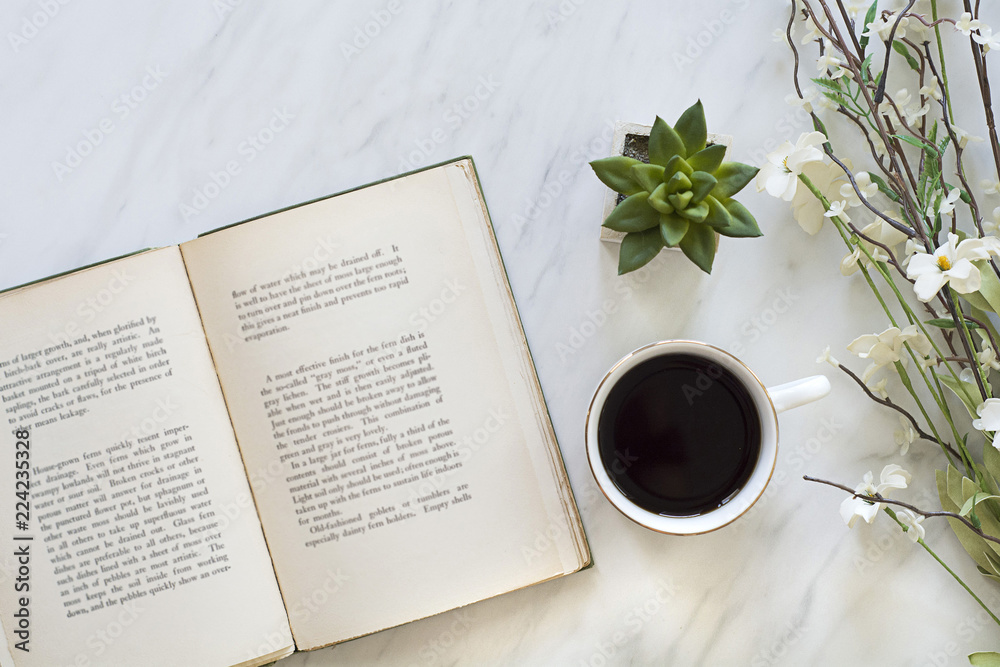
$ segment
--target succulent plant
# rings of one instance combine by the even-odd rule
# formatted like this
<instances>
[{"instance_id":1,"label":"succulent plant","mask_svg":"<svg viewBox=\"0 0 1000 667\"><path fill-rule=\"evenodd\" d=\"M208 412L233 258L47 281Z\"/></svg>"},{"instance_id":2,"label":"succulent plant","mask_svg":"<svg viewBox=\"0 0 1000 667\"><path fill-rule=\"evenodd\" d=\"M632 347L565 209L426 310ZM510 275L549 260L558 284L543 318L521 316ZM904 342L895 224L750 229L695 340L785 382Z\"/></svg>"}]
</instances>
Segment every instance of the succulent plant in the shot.
<instances>
[{"instance_id":1,"label":"succulent plant","mask_svg":"<svg viewBox=\"0 0 1000 667\"><path fill-rule=\"evenodd\" d=\"M752 214L732 197L754 178L758 168L736 162L723 162L726 146L719 144L707 145L707 132L703 106L700 100L684 112L673 127L657 116L649 136L649 164L624 156L604 158L590 163L598 178L610 188L626 196L602 224L613 230L626 233L621 246L618 275L638 269L653 259L663 247L679 247L690 260L707 273L711 272L716 250L716 234L732 237L758 237L762 234Z\"/></svg>"}]
</instances>

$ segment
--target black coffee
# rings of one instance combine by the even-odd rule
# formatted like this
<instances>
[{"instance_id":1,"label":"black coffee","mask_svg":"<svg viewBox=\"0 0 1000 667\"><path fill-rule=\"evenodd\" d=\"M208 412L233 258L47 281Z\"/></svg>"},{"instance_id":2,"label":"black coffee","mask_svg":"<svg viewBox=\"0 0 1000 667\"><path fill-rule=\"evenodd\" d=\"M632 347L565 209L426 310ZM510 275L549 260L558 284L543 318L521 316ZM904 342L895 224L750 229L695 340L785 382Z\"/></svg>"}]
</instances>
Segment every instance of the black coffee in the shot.
<instances>
[{"instance_id":1,"label":"black coffee","mask_svg":"<svg viewBox=\"0 0 1000 667\"><path fill-rule=\"evenodd\" d=\"M619 490L634 503L653 513L669 516L693 516L714 510L728 502L748 480L756 464L760 449L761 424L756 406L746 388L731 372L709 360L689 354L669 354L646 360L624 374L610 391L599 418L598 431L599 450L604 467Z\"/></svg>"}]
</instances>

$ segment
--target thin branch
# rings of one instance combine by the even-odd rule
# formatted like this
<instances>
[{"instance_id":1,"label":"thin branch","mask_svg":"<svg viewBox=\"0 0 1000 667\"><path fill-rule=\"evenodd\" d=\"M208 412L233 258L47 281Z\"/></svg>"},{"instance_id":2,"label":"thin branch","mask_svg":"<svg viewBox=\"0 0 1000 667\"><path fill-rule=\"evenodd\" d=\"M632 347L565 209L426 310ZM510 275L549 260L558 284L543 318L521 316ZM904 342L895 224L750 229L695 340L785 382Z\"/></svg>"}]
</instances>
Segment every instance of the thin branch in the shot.
<instances>
[{"instance_id":1,"label":"thin branch","mask_svg":"<svg viewBox=\"0 0 1000 667\"><path fill-rule=\"evenodd\" d=\"M853 497L885 504L899 506L925 517L944 517L958 520L982 538L1000 545L1000 539L985 533L966 518L956 513L944 511L926 511L904 502L885 498L877 493L873 496L863 495L844 485L814 477L804 475L803 480L827 485L850 493Z\"/></svg>"},{"instance_id":2,"label":"thin branch","mask_svg":"<svg viewBox=\"0 0 1000 667\"><path fill-rule=\"evenodd\" d=\"M989 327L987 327L985 323L967 314L966 313L965 319L978 325L981 331L985 331L989 339L991 346L995 353L1000 354L1000 349L998 349L997 344Z\"/></svg>"},{"instance_id":3,"label":"thin branch","mask_svg":"<svg viewBox=\"0 0 1000 667\"><path fill-rule=\"evenodd\" d=\"M959 453L948 443L939 440L921 429L914 417L907 411L887 398L884 399L875 395L865 383L852 371L842 364L838 364L838 367L855 381L872 400L879 404L897 411L909 421L921 439L936 443L940 445L952 455L961 460Z\"/></svg>"},{"instance_id":4,"label":"thin branch","mask_svg":"<svg viewBox=\"0 0 1000 667\"><path fill-rule=\"evenodd\" d=\"M910 10L916 2L916 0L910 0L906 7L898 14L889 35L889 38L884 43L886 51L883 68L883 74L878 87L874 100L876 104L881 103L883 97L889 69L890 57L892 50L891 46L895 36L898 27L906 12Z\"/></svg>"}]
</instances>

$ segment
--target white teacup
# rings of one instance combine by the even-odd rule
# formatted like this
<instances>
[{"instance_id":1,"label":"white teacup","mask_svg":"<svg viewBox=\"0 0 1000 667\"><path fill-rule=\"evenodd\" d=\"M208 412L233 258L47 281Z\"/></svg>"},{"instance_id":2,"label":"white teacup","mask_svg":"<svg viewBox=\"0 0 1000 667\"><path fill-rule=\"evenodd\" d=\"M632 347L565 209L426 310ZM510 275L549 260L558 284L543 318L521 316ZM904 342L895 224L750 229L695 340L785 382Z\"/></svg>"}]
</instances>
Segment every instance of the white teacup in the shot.
<instances>
[{"instance_id":1,"label":"white teacup","mask_svg":"<svg viewBox=\"0 0 1000 667\"><path fill-rule=\"evenodd\" d=\"M586 441L589 462L598 485L610 502L628 518L645 527L665 534L686 535L706 533L727 525L745 513L763 493L772 475L777 457L778 431L777 413L820 399L829 393L830 385L826 376L818 375L767 389L752 371L736 357L721 349L702 342L679 340L670 340L650 344L632 352L615 364L598 386L587 414ZM691 516L676 516L657 513L641 506L625 495L609 474L608 467L622 465L617 461L602 460L599 438L600 419L610 392L627 373L644 362L665 355L680 355L702 359L714 367L725 369L742 388L755 408L759 421L759 453L746 481L718 507ZM690 389L697 395L697 386Z\"/></svg>"}]
</instances>

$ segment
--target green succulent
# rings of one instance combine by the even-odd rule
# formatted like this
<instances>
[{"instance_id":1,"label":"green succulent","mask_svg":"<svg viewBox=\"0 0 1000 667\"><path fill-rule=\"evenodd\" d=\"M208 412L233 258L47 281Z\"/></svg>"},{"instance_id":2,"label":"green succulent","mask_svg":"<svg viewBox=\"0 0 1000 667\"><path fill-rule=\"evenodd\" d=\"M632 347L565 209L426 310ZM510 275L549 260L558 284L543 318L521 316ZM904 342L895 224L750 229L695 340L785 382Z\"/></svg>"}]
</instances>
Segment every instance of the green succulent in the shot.
<instances>
[{"instance_id":1,"label":"green succulent","mask_svg":"<svg viewBox=\"0 0 1000 667\"><path fill-rule=\"evenodd\" d=\"M707 132L703 106L700 100L684 112L673 127L657 116L649 136L649 164L621 155L590 162L598 178L611 189L627 196L604 221L603 226L626 234L621 246L618 275L638 269L653 259L663 247L679 247L690 260L707 273L711 272L716 250L716 234L732 237L757 237L763 235L752 214L732 197L747 185L759 171L756 167L736 162L722 162L727 148L722 144L707 145Z\"/></svg>"}]
</instances>

